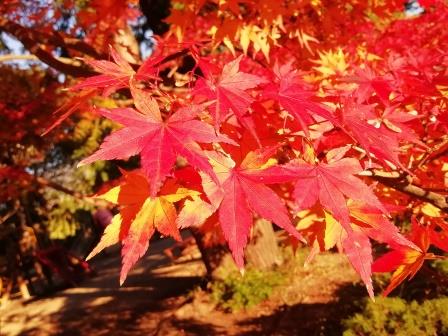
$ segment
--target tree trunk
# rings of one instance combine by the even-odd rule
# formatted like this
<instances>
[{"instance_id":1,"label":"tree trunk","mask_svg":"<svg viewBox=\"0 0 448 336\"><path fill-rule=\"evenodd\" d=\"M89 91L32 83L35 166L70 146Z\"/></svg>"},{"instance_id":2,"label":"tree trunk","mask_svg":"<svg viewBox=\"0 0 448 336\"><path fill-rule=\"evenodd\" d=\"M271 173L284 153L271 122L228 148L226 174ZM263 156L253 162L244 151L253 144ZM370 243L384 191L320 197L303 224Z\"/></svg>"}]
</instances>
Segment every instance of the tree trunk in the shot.
<instances>
[{"instance_id":1,"label":"tree trunk","mask_svg":"<svg viewBox=\"0 0 448 336\"><path fill-rule=\"evenodd\" d=\"M282 263L282 258L276 235L273 229L272 223L263 219L257 219L253 228L251 238L245 250L246 261L246 265L261 270L268 270ZM202 260L206 269L207 275L207 280L210 280L221 277L214 271L224 262L224 258L231 258L226 246L221 246L205 247L201 233L193 229L191 231L200 252Z\"/></svg>"},{"instance_id":2,"label":"tree trunk","mask_svg":"<svg viewBox=\"0 0 448 336\"><path fill-rule=\"evenodd\" d=\"M204 243L202 234L198 231L192 228L191 232L195 240L197 246L201 254L201 258L204 265L206 269L206 275L207 281L211 280L215 278L215 271L219 266L223 260L224 256L228 254L228 249L222 245L218 245L210 247L206 247L206 244Z\"/></svg>"},{"instance_id":3,"label":"tree trunk","mask_svg":"<svg viewBox=\"0 0 448 336\"><path fill-rule=\"evenodd\" d=\"M263 219L257 219L253 228L251 238L245 252L247 265L262 270L267 270L271 269L276 265L280 265L282 262L282 258L280 248L279 249L277 238L273 229L272 223Z\"/></svg>"}]
</instances>

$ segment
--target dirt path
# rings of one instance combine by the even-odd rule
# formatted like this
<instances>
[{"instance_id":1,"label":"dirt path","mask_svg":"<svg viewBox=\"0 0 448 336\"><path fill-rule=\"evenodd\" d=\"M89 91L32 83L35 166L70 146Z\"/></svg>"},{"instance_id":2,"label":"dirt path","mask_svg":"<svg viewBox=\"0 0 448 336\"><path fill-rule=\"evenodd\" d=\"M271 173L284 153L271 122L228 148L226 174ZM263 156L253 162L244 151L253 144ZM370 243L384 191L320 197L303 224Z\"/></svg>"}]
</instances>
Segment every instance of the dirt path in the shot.
<instances>
[{"instance_id":1,"label":"dirt path","mask_svg":"<svg viewBox=\"0 0 448 336\"><path fill-rule=\"evenodd\" d=\"M163 250L172 244L171 240L165 239L151 244L150 252L134 267L123 287L119 287L118 280L120 268L119 250L116 248L108 251L108 256L100 256L92 263L99 275L85 281L78 287L58 292L48 297L25 303L18 300L12 301L5 307L0 309L0 336L31 335L42 336L51 335L149 335L155 329L160 315L169 312L184 300L182 296L200 283L203 272L202 265L197 259L189 261L181 257L174 266L170 259L164 255ZM147 316L155 315L154 323L148 323ZM140 325L139 320L146 316L144 325Z\"/></svg>"},{"instance_id":2,"label":"dirt path","mask_svg":"<svg viewBox=\"0 0 448 336\"><path fill-rule=\"evenodd\" d=\"M367 297L366 289L359 284L359 278L343 255L329 253L318 255L312 264L307 267L302 267L307 253L303 253L296 261L297 265L291 268L292 275L290 282L278 288L269 300L249 310L232 314L224 313L207 305L207 299L204 303L196 302L185 305L175 313L177 320L173 320L171 324L178 328L182 328L187 335L283 335L288 336L341 335L342 331L340 321L355 312L357 308L353 301Z\"/></svg>"},{"instance_id":3,"label":"dirt path","mask_svg":"<svg viewBox=\"0 0 448 336\"><path fill-rule=\"evenodd\" d=\"M79 287L61 291L47 298L42 298L25 304L16 300L0 310L0 336L33 335L39 336L54 335L161 335L166 336L177 335L340 335L339 320L353 310L352 299L365 295L363 289L353 285L358 279L342 256L331 254L318 256L314 264L307 268L297 267L292 281L278 291L271 300L249 310L235 314L227 314L215 308L207 299L190 302L187 294L199 285L204 271L197 251L192 251L174 263L164 255L163 250L173 242L162 240L152 244L149 254L135 266L123 287L118 286L120 263L118 249L95 261L98 276L87 280ZM336 301L340 293L343 300Z\"/></svg>"}]
</instances>

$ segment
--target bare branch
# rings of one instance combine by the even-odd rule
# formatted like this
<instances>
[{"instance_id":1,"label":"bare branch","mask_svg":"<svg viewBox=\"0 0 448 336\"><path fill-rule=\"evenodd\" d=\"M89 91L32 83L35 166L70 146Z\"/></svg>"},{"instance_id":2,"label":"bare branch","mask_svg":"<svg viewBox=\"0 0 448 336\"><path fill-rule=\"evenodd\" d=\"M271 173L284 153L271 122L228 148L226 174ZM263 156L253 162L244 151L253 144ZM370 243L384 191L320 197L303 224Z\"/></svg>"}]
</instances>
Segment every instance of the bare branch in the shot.
<instances>
[{"instance_id":1,"label":"bare branch","mask_svg":"<svg viewBox=\"0 0 448 336\"><path fill-rule=\"evenodd\" d=\"M12 35L22 43L28 51L40 60L53 68L65 74L77 77L87 77L96 73L84 66L75 65L74 63L68 63L54 56L50 51L45 48L45 44L70 49L76 48L79 52L81 48L84 52L88 51L90 55L100 56L90 47L86 47L83 42L80 41L76 43L71 39L66 40L57 34L48 34L24 27L14 22L12 22L4 18L0 18L0 30Z\"/></svg>"},{"instance_id":2,"label":"bare branch","mask_svg":"<svg viewBox=\"0 0 448 336\"><path fill-rule=\"evenodd\" d=\"M447 196L433 191L427 190L424 188L413 184L412 177L407 174L401 174L398 172L387 172L379 170L369 170L359 175L368 176L384 185L402 192L406 194L432 204L442 210L443 212L448 213L448 201Z\"/></svg>"},{"instance_id":3,"label":"bare branch","mask_svg":"<svg viewBox=\"0 0 448 336\"><path fill-rule=\"evenodd\" d=\"M16 54L8 54L4 55L0 55L0 62L4 62L20 60L40 61L40 60L37 56L30 54L22 54L24 55ZM80 66L83 64L78 60L74 59L65 57L55 57L55 59L56 59L63 63L68 64L77 65L75 66Z\"/></svg>"}]
</instances>

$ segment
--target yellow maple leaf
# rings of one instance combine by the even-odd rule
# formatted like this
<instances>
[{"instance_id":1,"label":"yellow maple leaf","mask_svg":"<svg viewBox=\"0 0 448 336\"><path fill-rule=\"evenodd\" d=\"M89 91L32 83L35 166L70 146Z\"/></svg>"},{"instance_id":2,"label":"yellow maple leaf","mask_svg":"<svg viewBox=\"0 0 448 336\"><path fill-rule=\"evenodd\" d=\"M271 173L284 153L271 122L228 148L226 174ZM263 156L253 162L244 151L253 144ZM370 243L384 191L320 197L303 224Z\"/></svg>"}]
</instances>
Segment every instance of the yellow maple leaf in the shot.
<instances>
[{"instance_id":1,"label":"yellow maple leaf","mask_svg":"<svg viewBox=\"0 0 448 336\"><path fill-rule=\"evenodd\" d=\"M294 35L298 38L299 43L301 47L306 49L313 55L314 55L314 51L310 46L310 42L319 43L319 40L318 40L312 36L305 33L303 30L299 29L297 29Z\"/></svg>"},{"instance_id":2,"label":"yellow maple leaf","mask_svg":"<svg viewBox=\"0 0 448 336\"><path fill-rule=\"evenodd\" d=\"M341 241L341 238L344 232L342 227L341 225L332 215L325 211L325 224L326 222L324 240L325 246L325 250L328 250L332 248Z\"/></svg>"},{"instance_id":3,"label":"yellow maple leaf","mask_svg":"<svg viewBox=\"0 0 448 336\"><path fill-rule=\"evenodd\" d=\"M174 204L186 198L200 197L200 192L167 184L157 197L150 197L149 184L145 176L137 172L124 172L124 182L97 197L120 206L120 213L114 216L111 222L106 228L100 241L86 259L90 259L107 247L122 241L123 245L123 267L120 282L123 282L130 268L146 250L150 239L155 230L164 235L170 236L178 240L181 239L177 223L177 212Z\"/></svg>"},{"instance_id":4,"label":"yellow maple leaf","mask_svg":"<svg viewBox=\"0 0 448 336\"><path fill-rule=\"evenodd\" d=\"M342 49L338 48L337 52L331 50L322 52L318 51L319 59L311 61L315 63L319 66L312 67L321 74L323 78L330 77L337 74L342 75L340 74L345 74L348 68L348 65L346 61L346 57Z\"/></svg>"}]
</instances>

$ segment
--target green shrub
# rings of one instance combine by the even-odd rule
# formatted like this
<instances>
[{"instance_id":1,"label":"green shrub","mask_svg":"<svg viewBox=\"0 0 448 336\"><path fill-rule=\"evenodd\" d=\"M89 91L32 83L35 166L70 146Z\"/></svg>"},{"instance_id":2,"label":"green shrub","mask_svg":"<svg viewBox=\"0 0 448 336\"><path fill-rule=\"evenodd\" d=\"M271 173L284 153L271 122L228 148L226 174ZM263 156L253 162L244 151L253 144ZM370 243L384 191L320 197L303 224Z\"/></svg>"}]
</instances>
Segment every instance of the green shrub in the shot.
<instances>
[{"instance_id":1,"label":"green shrub","mask_svg":"<svg viewBox=\"0 0 448 336\"><path fill-rule=\"evenodd\" d=\"M213 300L223 308L232 311L236 311L253 306L268 298L271 294L274 288L283 282L283 276L280 272L267 271L263 271L248 269L243 276L237 272L230 273L224 278L216 281L211 284L211 295Z\"/></svg>"},{"instance_id":2,"label":"green shrub","mask_svg":"<svg viewBox=\"0 0 448 336\"><path fill-rule=\"evenodd\" d=\"M448 260L436 260L432 262L433 267L439 272L443 274L447 274L448 276Z\"/></svg>"},{"instance_id":3,"label":"green shrub","mask_svg":"<svg viewBox=\"0 0 448 336\"><path fill-rule=\"evenodd\" d=\"M365 306L363 311L342 322L345 328L343 336L365 336L369 335L380 336L394 335L399 336L448 335L448 298L440 298L426 301L419 303L415 301L409 302L399 298L377 298L376 302L369 301Z\"/></svg>"}]
</instances>

